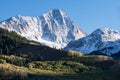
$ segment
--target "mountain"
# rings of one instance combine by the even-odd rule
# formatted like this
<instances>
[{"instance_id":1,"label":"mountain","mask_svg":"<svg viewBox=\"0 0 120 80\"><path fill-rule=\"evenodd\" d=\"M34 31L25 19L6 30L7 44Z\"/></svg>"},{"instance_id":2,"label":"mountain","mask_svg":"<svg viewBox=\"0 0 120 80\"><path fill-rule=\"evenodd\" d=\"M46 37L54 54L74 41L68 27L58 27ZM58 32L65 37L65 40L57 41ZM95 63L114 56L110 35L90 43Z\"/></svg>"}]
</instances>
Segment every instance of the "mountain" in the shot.
<instances>
[{"instance_id":1,"label":"mountain","mask_svg":"<svg viewBox=\"0 0 120 80\"><path fill-rule=\"evenodd\" d=\"M105 29L98 29L94 31L94 32L87 36L83 38L78 40L72 41L64 48L67 50L72 50L79 51L85 54L91 53L94 52L95 54L95 51L97 55L99 50L99 53L105 54L109 55L114 54L120 51L120 31L115 30L107 28L103 28Z\"/></svg>"},{"instance_id":2,"label":"mountain","mask_svg":"<svg viewBox=\"0 0 120 80\"><path fill-rule=\"evenodd\" d=\"M19 15L14 17L11 17L10 19L0 22L0 27L6 29L10 31L14 31L21 35L22 36L28 39L29 40L31 40L36 41L48 46L57 48L61 48L65 47L68 43L69 42L73 40L76 40L85 36L87 35L72 21L71 20L69 16L65 13L62 11L58 9L54 9L49 12L40 16L35 17L23 16Z\"/></svg>"}]
</instances>

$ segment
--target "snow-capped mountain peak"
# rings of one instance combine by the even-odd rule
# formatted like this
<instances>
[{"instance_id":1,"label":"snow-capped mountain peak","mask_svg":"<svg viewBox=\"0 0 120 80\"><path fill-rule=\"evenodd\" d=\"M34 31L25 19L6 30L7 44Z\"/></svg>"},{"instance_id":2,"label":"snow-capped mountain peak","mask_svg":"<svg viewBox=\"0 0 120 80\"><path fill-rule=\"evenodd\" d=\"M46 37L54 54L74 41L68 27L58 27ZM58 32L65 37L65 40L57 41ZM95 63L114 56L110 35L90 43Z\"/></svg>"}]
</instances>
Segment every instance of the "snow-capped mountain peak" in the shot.
<instances>
[{"instance_id":1,"label":"snow-capped mountain peak","mask_svg":"<svg viewBox=\"0 0 120 80\"><path fill-rule=\"evenodd\" d=\"M63 17L68 16L66 13L59 9L54 9L52 10L47 14L57 18L58 17Z\"/></svg>"},{"instance_id":2,"label":"snow-capped mountain peak","mask_svg":"<svg viewBox=\"0 0 120 80\"><path fill-rule=\"evenodd\" d=\"M107 28L102 28L104 29L99 29L95 30L92 34L91 32L91 36L95 35L100 36L102 41L115 41L120 39L120 31L115 30Z\"/></svg>"},{"instance_id":3,"label":"snow-capped mountain peak","mask_svg":"<svg viewBox=\"0 0 120 80\"><path fill-rule=\"evenodd\" d=\"M67 14L62 11L58 9L54 9L50 11L49 12L44 14L40 16L34 17L27 16L23 16L19 15L11 18L7 20L0 22L0 27L1 27L10 31L14 31L23 36L27 38L28 39L32 40L37 41L51 47L61 48L65 47L66 44L71 41L74 40L81 38L87 35L76 25L75 24L70 18Z\"/></svg>"},{"instance_id":4,"label":"snow-capped mountain peak","mask_svg":"<svg viewBox=\"0 0 120 80\"><path fill-rule=\"evenodd\" d=\"M103 51L101 53L109 54L107 55L113 54L119 51L120 51L120 31L115 30L107 28L102 28L104 29L97 29L94 31L89 35L81 39L74 41L70 42L65 49L70 50L68 49L72 50L70 49L74 50L79 51L83 53L90 53L94 51L101 50ZM107 50L110 49L112 50Z\"/></svg>"}]
</instances>

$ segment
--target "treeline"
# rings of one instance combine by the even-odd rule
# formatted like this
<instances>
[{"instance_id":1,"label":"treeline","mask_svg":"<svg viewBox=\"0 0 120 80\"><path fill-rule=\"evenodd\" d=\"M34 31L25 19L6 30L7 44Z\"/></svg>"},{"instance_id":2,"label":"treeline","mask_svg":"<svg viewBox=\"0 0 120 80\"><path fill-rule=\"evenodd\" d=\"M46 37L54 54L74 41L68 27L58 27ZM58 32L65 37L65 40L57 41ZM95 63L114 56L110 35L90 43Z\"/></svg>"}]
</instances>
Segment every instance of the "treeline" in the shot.
<instances>
[{"instance_id":1,"label":"treeline","mask_svg":"<svg viewBox=\"0 0 120 80\"><path fill-rule=\"evenodd\" d=\"M80 56L83 54L73 51L67 51L54 49L40 44L40 43L35 42L31 41L28 41L26 38L22 37L15 32L13 31L10 32L4 29L0 28L0 54L5 55L13 55L21 57L27 58L31 61L37 61L41 60L39 61L48 60L60 60L62 58L71 57Z\"/></svg>"},{"instance_id":2,"label":"treeline","mask_svg":"<svg viewBox=\"0 0 120 80\"><path fill-rule=\"evenodd\" d=\"M0 54L4 53L5 54L9 54L10 50L14 49L16 47L20 46L23 42L27 42L27 39L23 37L22 37L15 32L13 31L10 32L1 28L0 29Z\"/></svg>"}]
</instances>

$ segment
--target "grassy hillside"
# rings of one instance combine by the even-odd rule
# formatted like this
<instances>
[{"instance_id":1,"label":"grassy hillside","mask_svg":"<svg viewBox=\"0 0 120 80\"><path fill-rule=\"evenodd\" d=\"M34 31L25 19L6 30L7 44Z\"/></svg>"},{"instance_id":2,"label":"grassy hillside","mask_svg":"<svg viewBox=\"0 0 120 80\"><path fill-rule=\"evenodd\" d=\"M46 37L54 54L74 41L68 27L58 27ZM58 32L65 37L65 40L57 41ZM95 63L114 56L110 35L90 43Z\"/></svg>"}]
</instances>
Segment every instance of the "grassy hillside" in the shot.
<instances>
[{"instance_id":1,"label":"grassy hillside","mask_svg":"<svg viewBox=\"0 0 120 80\"><path fill-rule=\"evenodd\" d=\"M66 60L52 61L33 61L25 63L24 61L26 60L26 59L19 57L14 56L15 57L13 60L13 56L8 57L9 56L3 55L6 56L6 60L5 58L1 58L0 62L0 80L33 80L120 80L120 62L112 60L102 61L94 61L94 63L88 62L90 61L84 60L89 64L87 64L80 62L79 63L79 58L81 61L81 58L86 57L85 56L77 58L77 60L74 59L76 59L75 56L73 60L73 57L71 61ZM26 65L19 65L14 62L14 61L18 61L16 62L18 63L22 63ZM13 62L12 64L11 61L13 61ZM11 59L8 59L9 58Z\"/></svg>"}]
</instances>

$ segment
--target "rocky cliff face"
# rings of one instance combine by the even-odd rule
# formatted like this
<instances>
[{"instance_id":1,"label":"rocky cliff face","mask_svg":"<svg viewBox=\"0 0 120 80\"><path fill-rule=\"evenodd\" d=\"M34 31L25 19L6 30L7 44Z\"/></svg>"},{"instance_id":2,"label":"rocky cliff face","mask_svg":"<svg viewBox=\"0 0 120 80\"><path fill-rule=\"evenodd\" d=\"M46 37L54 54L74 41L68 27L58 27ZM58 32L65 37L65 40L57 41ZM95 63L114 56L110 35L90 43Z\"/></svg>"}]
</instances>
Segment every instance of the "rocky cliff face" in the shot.
<instances>
[{"instance_id":1,"label":"rocky cliff face","mask_svg":"<svg viewBox=\"0 0 120 80\"><path fill-rule=\"evenodd\" d=\"M80 38L85 37L86 35L79 27L75 25L75 24L70 18L67 14L62 11L58 9L54 9L49 12L40 16L35 17L23 16L19 15L14 17L11 17L10 19L0 22L0 27L1 27L10 31L14 31L21 35L22 36L26 37L27 39L36 41L48 46L52 47L61 48L65 47L70 41L79 39Z\"/></svg>"},{"instance_id":2,"label":"rocky cliff face","mask_svg":"<svg viewBox=\"0 0 120 80\"><path fill-rule=\"evenodd\" d=\"M66 47L65 49L70 50L72 49L73 50L79 51L85 54L91 53L95 51L100 51L98 52L106 54L108 55L115 54L115 53L120 51L120 31L110 29L106 28L102 29L98 29L94 31L94 32L87 36L81 39L75 41L71 41Z\"/></svg>"}]
</instances>

